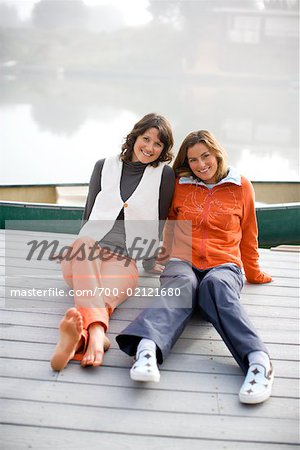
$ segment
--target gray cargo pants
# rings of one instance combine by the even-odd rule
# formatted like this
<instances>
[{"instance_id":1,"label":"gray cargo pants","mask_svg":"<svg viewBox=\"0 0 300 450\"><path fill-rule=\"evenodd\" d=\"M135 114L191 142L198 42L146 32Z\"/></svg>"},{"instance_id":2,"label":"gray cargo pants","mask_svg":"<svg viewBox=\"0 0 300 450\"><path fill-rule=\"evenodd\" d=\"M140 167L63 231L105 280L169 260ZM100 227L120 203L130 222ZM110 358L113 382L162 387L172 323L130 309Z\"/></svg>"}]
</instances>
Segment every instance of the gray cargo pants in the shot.
<instances>
[{"instance_id":1,"label":"gray cargo pants","mask_svg":"<svg viewBox=\"0 0 300 450\"><path fill-rule=\"evenodd\" d=\"M181 334L195 309L199 308L202 316L214 326L242 370L246 373L249 367L247 356L250 352L260 350L268 353L266 347L257 334L240 302L240 292L243 286L243 276L240 268L234 264L226 264L205 270L200 270L192 267L188 262L176 260L168 263L160 279L161 283L161 294L152 305L141 312L139 316L116 337L117 342L121 350L131 356L135 355L139 341L144 337L153 340L157 346L157 354L158 362L162 363ZM173 295L177 287L176 294L180 291L180 296L170 295L173 288Z\"/></svg>"}]
</instances>

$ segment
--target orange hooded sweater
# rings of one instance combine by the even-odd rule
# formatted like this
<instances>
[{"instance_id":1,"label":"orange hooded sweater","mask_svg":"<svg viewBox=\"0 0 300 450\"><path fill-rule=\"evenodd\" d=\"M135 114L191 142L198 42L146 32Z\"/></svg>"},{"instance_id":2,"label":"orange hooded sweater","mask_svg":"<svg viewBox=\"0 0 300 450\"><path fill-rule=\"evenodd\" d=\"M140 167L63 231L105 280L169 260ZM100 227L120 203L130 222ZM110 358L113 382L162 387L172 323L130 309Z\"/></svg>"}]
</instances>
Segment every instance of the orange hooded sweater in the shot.
<instances>
[{"instance_id":1,"label":"orange hooded sweater","mask_svg":"<svg viewBox=\"0 0 300 450\"><path fill-rule=\"evenodd\" d=\"M176 180L175 190L172 204L165 229L164 238L164 245L166 258L177 258L190 261L194 267L202 270L228 263L233 263L244 268L246 278L251 283L265 283L271 281L271 277L260 270L257 238L258 232L255 210L253 185L245 178L238 175L234 169L230 167L229 174L210 190L205 184L192 178L182 177Z\"/></svg>"}]
</instances>

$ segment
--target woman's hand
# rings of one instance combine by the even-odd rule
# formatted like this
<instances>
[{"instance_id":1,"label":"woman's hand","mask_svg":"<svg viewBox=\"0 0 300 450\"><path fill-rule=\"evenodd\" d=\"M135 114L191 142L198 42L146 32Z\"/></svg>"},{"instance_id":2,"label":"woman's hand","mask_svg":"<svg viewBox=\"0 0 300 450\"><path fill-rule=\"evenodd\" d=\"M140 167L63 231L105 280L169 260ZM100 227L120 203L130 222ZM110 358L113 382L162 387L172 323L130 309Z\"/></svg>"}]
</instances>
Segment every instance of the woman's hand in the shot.
<instances>
[{"instance_id":1,"label":"woman's hand","mask_svg":"<svg viewBox=\"0 0 300 450\"><path fill-rule=\"evenodd\" d=\"M273 281L271 276L268 274L264 272L260 272L252 279L248 279L249 282L255 284L261 284L268 283Z\"/></svg>"},{"instance_id":2,"label":"woman's hand","mask_svg":"<svg viewBox=\"0 0 300 450\"><path fill-rule=\"evenodd\" d=\"M153 268L147 271L150 273L157 274L158 274L162 273L165 267L165 266L156 262Z\"/></svg>"}]
</instances>

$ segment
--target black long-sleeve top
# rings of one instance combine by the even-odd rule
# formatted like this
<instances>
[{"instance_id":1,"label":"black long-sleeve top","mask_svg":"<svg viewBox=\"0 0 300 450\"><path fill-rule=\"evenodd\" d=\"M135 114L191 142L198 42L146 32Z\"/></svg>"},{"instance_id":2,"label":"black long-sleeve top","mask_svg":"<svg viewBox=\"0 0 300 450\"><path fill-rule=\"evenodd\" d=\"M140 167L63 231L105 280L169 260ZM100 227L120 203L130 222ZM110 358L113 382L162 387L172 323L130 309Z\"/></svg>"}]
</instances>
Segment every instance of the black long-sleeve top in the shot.
<instances>
[{"instance_id":1,"label":"black long-sleeve top","mask_svg":"<svg viewBox=\"0 0 300 450\"><path fill-rule=\"evenodd\" d=\"M171 167L166 165L163 170L162 175L159 193L159 233L161 238L165 219L166 220L173 196L175 181L175 175ZM123 162L123 165L120 184L120 191L122 200L126 202L136 189L141 180L147 165L139 162ZM112 228L100 242L101 245L107 247L113 248L126 249L125 240L124 215L124 209L122 208ZM100 159L95 165L90 181L88 194L83 217L84 221L88 220L95 202L96 197L101 190L101 181L102 171L105 159ZM146 270L150 270L154 264L154 259L143 260L143 265Z\"/></svg>"}]
</instances>

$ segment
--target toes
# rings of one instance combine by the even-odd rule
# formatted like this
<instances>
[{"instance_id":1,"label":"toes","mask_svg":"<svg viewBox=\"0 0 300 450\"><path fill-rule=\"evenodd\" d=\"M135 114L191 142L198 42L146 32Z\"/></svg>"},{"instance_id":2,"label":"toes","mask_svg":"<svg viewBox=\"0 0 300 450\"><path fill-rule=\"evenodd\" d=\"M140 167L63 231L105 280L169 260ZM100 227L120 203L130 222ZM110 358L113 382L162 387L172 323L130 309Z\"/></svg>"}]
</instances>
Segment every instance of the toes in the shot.
<instances>
[{"instance_id":1,"label":"toes","mask_svg":"<svg viewBox=\"0 0 300 450\"><path fill-rule=\"evenodd\" d=\"M92 357L90 355L86 355L82 358L81 365L82 366L84 367L92 364Z\"/></svg>"},{"instance_id":2,"label":"toes","mask_svg":"<svg viewBox=\"0 0 300 450\"><path fill-rule=\"evenodd\" d=\"M103 352L99 351L97 351L95 355L95 358L93 364L94 367L100 366L102 364L103 356Z\"/></svg>"},{"instance_id":3,"label":"toes","mask_svg":"<svg viewBox=\"0 0 300 450\"><path fill-rule=\"evenodd\" d=\"M77 309L73 307L73 308L68 309L65 314L65 316L68 320L72 319L78 321L76 320L80 320L82 321L83 319L81 314Z\"/></svg>"},{"instance_id":4,"label":"toes","mask_svg":"<svg viewBox=\"0 0 300 450\"><path fill-rule=\"evenodd\" d=\"M101 351L95 351L95 353L94 355L90 354L85 354L82 359L81 364L82 367L90 366L97 367L101 365L103 360L103 352Z\"/></svg>"},{"instance_id":5,"label":"toes","mask_svg":"<svg viewBox=\"0 0 300 450\"><path fill-rule=\"evenodd\" d=\"M76 327L78 332L81 333L83 329L83 322L82 318L78 318L76 323Z\"/></svg>"},{"instance_id":6,"label":"toes","mask_svg":"<svg viewBox=\"0 0 300 450\"><path fill-rule=\"evenodd\" d=\"M78 312L76 308L71 308L66 311L65 316L68 319L75 318L78 314Z\"/></svg>"},{"instance_id":7,"label":"toes","mask_svg":"<svg viewBox=\"0 0 300 450\"><path fill-rule=\"evenodd\" d=\"M82 322L83 320L83 318L81 314L77 309L76 312L77 318L81 320Z\"/></svg>"}]
</instances>

